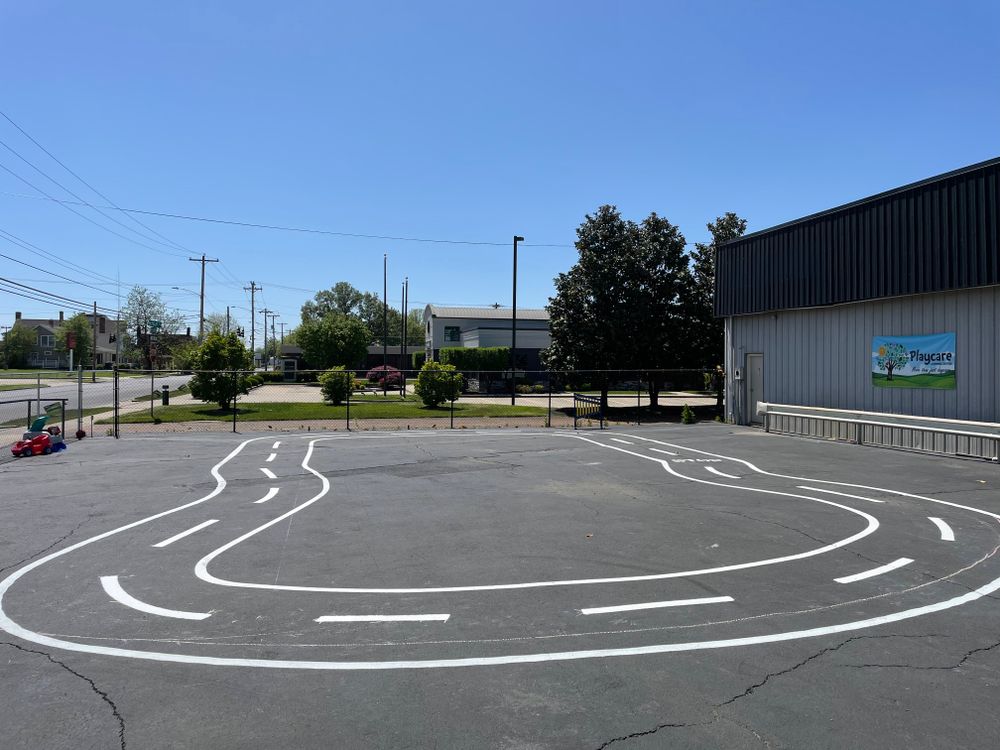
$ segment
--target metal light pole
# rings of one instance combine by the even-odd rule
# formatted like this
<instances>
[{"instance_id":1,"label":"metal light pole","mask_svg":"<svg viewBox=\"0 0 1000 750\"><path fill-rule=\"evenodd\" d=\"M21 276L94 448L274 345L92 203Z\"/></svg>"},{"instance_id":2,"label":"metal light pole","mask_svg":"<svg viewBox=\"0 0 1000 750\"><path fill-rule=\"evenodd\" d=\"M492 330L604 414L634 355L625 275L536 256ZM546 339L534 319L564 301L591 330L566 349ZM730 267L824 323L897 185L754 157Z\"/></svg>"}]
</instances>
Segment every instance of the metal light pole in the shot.
<instances>
[{"instance_id":1,"label":"metal light pole","mask_svg":"<svg viewBox=\"0 0 1000 750\"><path fill-rule=\"evenodd\" d=\"M388 311L387 296L387 253L384 253L384 279L383 302L383 373L383 396L387 396L387 360L388 338L387 311Z\"/></svg>"},{"instance_id":2,"label":"metal light pole","mask_svg":"<svg viewBox=\"0 0 1000 750\"><path fill-rule=\"evenodd\" d=\"M511 405L515 406L516 386L516 377L515 373L516 361L516 300L517 278L517 256L518 242L524 242L524 237L514 235L513 240L513 279L512 302L512 337L510 359L511 381Z\"/></svg>"}]
</instances>

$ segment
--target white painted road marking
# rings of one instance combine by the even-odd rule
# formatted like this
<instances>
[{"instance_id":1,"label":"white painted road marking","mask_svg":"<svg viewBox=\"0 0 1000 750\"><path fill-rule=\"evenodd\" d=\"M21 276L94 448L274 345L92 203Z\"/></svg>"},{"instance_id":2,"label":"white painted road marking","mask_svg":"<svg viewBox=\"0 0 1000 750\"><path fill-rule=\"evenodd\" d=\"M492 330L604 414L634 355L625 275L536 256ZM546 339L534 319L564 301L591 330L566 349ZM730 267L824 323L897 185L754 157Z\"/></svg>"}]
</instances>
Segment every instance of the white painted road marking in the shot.
<instances>
[{"instance_id":1,"label":"white painted road marking","mask_svg":"<svg viewBox=\"0 0 1000 750\"><path fill-rule=\"evenodd\" d=\"M273 444L272 449L273 450L277 450L280 445L281 441L277 441Z\"/></svg>"},{"instance_id":2,"label":"white painted road marking","mask_svg":"<svg viewBox=\"0 0 1000 750\"><path fill-rule=\"evenodd\" d=\"M732 602L734 598L727 596L719 596L717 597L706 597L643 603L601 607L585 608L580 610L581 614L588 615L639 610L673 607L678 607L705 604Z\"/></svg>"},{"instance_id":3,"label":"white painted road marking","mask_svg":"<svg viewBox=\"0 0 1000 750\"><path fill-rule=\"evenodd\" d=\"M799 489L837 495L839 496L862 500L875 503L884 503L884 500L877 499L851 494L826 489L807 486L798 486Z\"/></svg>"},{"instance_id":4,"label":"white painted road marking","mask_svg":"<svg viewBox=\"0 0 1000 750\"><path fill-rule=\"evenodd\" d=\"M705 467L707 471L720 476L727 478L737 480L742 478L740 476L728 474L720 471L713 467L709 466Z\"/></svg>"},{"instance_id":5,"label":"white painted road marking","mask_svg":"<svg viewBox=\"0 0 1000 750\"><path fill-rule=\"evenodd\" d=\"M414 615L334 615L322 616L315 619L315 622L321 623L334 622L417 622L428 621L445 622L450 618L450 614L418 614Z\"/></svg>"},{"instance_id":6,"label":"white painted road marking","mask_svg":"<svg viewBox=\"0 0 1000 750\"><path fill-rule=\"evenodd\" d=\"M276 487L271 487L268 492L265 496L258 500L254 501L255 504L264 503L271 499L278 494L280 488Z\"/></svg>"},{"instance_id":7,"label":"white painted road marking","mask_svg":"<svg viewBox=\"0 0 1000 750\"><path fill-rule=\"evenodd\" d=\"M217 522L219 519L212 519L201 523L185 531L179 533L158 543L152 545L153 547L158 548L166 547L174 542L198 531Z\"/></svg>"},{"instance_id":8,"label":"white painted road marking","mask_svg":"<svg viewBox=\"0 0 1000 750\"><path fill-rule=\"evenodd\" d=\"M650 450L659 453L674 456L678 455L677 453L661 449L655 448L650 448Z\"/></svg>"},{"instance_id":9,"label":"white painted road marking","mask_svg":"<svg viewBox=\"0 0 1000 750\"><path fill-rule=\"evenodd\" d=\"M277 477L276 476L270 469L262 467L260 470L269 478L272 479L276 479Z\"/></svg>"},{"instance_id":10,"label":"white painted road marking","mask_svg":"<svg viewBox=\"0 0 1000 750\"><path fill-rule=\"evenodd\" d=\"M277 456L277 453L273 452L264 460L269 463L270 462L274 461Z\"/></svg>"},{"instance_id":11,"label":"white painted road marking","mask_svg":"<svg viewBox=\"0 0 1000 750\"><path fill-rule=\"evenodd\" d=\"M955 541L954 533L951 527L945 521L940 518L934 517L928 517L930 521L938 527L941 536L941 540L946 541Z\"/></svg>"},{"instance_id":12,"label":"white painted road marking","mask_svg":"<svg viewBox=\"0 0 1000 750\"><path fill-rule=\"evenodd\" d=\"M200 620L208 618L212 613L204 613L167 609L145 603L129 595L121 586L118 580L118 576L101 576L100 580L105 592L114 600L126 606L139 611L154 615L179 619Z\"/></svg>"},{"instance_id":13,"label":"white painted road marking","mask_svg":"<svg viewBox=\"0 0 1000 750\"><path fill-rule=\"evenodd\" d=\"M900 568L913 562L911 558L900 558L892 562L866 571L855 574L834 579L838 583L845 584L850 583L884 574L893 570Z\"/></svg>"},{"instance_id":14,"label":"white painted road marking","mask_svg":"<svg viewBox=\"0 0 1000 750\"><path fill-rule=\"evenodd\" d=\"M632 445L633 443L629 441L622 439L611 437L610 440L616 442L629 445Z\"/></svg>"}]
</instances>

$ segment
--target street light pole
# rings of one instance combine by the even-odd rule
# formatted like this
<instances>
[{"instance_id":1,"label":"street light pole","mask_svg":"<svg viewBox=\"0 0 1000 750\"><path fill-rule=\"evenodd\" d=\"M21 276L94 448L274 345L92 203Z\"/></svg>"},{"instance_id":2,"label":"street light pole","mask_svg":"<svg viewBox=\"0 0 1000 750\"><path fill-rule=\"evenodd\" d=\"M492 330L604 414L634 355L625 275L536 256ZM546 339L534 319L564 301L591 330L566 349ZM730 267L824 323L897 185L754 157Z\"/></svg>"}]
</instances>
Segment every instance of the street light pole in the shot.
<instances>
[{"instance_id":1,"label":"street light pole","mask_svg":"<svg viewBox=\"0 0 1000 750\"><path fill-rule=\"evenodd\" d=\"M515 235L513 238L513 278L512 301L512 338L510 356L511 384L511 405L515 406L516 386L516 377L515 373L516 361L516 324L517 320L516 315L517 265L517 258L518 242L523 242L525 238Z\"/></svg>"},{"instance_id":2,"label":"street light pole","mask_svg":"<svg viewBox=\"0 0 1000 750\"><path fill-rule=\"evenodd\" d=\"M387 396L387 362L388 334L387 313L388 309L387 296L387 253L384 253L384 277L383 306L383 369L382 373L383 385L383 396Z\"/></svg>"}]
</instances>

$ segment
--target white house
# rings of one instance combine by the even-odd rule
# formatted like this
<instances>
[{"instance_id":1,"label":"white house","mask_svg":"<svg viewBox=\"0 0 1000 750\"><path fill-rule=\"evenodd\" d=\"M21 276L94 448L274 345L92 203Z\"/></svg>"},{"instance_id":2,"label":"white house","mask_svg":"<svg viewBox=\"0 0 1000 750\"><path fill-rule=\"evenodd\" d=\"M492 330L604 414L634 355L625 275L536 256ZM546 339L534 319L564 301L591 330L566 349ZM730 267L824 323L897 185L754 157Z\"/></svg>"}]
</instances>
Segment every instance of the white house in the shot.
<instances>
[{"instance_id":1,"label":"white house","mask_svg":"<svg viewBox=\"0 0 1000 750\"><path fill-rule=\"evenodd\" d=\"M428 359L438 359L440 349L451 347L477 348L482 347L510 347L512 340L512 309L499 307L447 307L430 304L424 310L425 340L425 353ZM530 370L541 369L538 352L551 344L548 310L543 309L519 309L517 310L516 343L519 367Z\"/></svg>"}]
</instances>

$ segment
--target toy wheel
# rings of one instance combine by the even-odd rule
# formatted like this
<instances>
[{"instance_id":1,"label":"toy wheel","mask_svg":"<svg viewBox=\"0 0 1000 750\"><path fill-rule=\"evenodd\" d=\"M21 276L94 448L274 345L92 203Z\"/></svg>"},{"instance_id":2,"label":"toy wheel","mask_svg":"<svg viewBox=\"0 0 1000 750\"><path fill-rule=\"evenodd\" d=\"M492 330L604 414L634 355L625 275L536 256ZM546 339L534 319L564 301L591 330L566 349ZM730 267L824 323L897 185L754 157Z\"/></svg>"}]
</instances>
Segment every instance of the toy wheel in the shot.
<instances>
[{"instance_id":1,"label":"toy wheel","mask_svg":"<svg viewBox=\"0 0 1000 750\"><path fill-rule=\"evenodd\" d=\"M42 452L44 455L48 455L52 453L52 451L51 447L47 446L43 448Z\"/></svg>"},{"instance_id":2,"label":"toy wheel","mask_svg":"<svg viewBox=\"0 0 1000 750\"><path fill-rule=\"evenodd\" d=\"M22 458L23 457L30 457L32 456L32 452L31 448L24 448L21 453Z\"/></svg>"}]
</instances>

